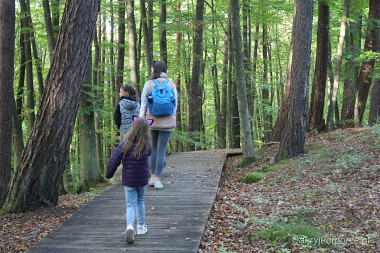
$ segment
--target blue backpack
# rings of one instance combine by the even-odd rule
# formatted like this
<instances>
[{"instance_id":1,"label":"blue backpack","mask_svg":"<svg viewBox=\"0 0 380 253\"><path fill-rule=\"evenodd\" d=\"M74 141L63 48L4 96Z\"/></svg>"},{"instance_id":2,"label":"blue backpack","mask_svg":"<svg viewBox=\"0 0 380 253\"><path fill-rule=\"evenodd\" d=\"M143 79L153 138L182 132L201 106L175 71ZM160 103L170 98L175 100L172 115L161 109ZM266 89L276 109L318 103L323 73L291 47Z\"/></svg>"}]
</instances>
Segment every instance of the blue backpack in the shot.
<instances>
[{"instance_id":1,"label":"blue backpack","mask_svg":"<svg viewBox=\"0 0 380 253\"><path fill-rule=\"evenodd\" d=\"M152 79L152 80L155 84L155 85L151 91L151 93L147 95L149 112L152 115L157 116L161 116L170 115L174 113L174 110L176 102L174 98L174 95L172 90L167 84L169 80L167 78L161 85L156 79Z\"/></svg>"}]
</instances>

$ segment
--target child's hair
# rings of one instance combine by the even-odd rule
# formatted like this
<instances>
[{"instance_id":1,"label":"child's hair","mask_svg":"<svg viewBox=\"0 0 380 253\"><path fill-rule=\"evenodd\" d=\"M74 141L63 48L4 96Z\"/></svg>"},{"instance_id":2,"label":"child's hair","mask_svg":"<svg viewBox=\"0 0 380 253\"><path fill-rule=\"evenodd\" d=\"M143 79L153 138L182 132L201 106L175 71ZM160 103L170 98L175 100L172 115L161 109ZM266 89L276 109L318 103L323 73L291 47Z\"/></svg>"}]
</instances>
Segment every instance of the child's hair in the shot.
<instances>
[{"instance_id":1,"label":"child's hair","mask_svg":"<svg viewBox=\"0 0 380 253\"><path fill-rule=\"evenodd\" d=\"M154 61L152 62L153 72L151 74L151 79L155 79L159 78L161 73L163 72L165 73L167 72L167 68L165 63L160 61Z\"/></svg>"},{"instance_id":2,"label":"child's hair","mask_svg":"<svg viewBox=\"0 0 380 253\"><path fill-rule=\"evenodd\" d=\"M137 159L141 158L146 152L150 152L152 148L152 139L150 130L150 126L148 122L145 118L137 118L133 123L130 129L126 135L124 139L124 145L123 147L124 157L131 147L134 142L136 142L136 145L134 151L131 156Z\"/></svg>"},{"instance_id":3,"label":"child's hair","mask_svg":"<svg viewBox=\"0 0 380 253\"><path fill-rule=\"evenodd\" d=\"M129 84L125 84L120 87L126 92L128 92L129 96L136 100L137 101L138 101L138 97L137 90L131 85Z\"/></svg>"}]
</instances>

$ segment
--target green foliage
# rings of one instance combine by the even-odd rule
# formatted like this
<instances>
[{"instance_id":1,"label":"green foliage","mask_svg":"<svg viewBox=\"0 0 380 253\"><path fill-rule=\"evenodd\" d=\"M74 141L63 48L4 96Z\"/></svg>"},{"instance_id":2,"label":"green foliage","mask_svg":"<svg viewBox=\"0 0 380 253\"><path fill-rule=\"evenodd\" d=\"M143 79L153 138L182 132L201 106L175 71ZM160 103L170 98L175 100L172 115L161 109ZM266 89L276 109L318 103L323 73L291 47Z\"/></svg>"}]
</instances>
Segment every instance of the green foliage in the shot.
<instances>
[{"instance_id":1,"label":"green foliage","mask_svg":"<svg viewBox=\"0 0 380 253\"><path fill-rule=\"evenodd\" d=\"M256 161L256 158L254 157L250 158L243 158L242 162L238 165L238 168L242 168L247 166L251 164Z\"/></svg>"},{"instance_id":2,"label":"green foliage","mask_svg":"<svg viewBox=\"0 0 380 253\"><path fill-rule=\"evenodd\" d=\"M254 172L256 173L251 173L244 177L242 180L243 183L252 184L250 183L255 183L261 180L267 176L267 174L266 173L258 172Z\"/></svg>"},{"instance_id":3,"label":"green foliage","mask_svg":"<svg viewBox=\"0 0 380 253\"><path fill-rule=\"evenodd\" d=\"M335 165L338 167L348 168L352 166L359 165L362 161L362 159L360 155L356 155L344 154L340 156L339 157L337 160Z\"/></svg>"}]
</instances>

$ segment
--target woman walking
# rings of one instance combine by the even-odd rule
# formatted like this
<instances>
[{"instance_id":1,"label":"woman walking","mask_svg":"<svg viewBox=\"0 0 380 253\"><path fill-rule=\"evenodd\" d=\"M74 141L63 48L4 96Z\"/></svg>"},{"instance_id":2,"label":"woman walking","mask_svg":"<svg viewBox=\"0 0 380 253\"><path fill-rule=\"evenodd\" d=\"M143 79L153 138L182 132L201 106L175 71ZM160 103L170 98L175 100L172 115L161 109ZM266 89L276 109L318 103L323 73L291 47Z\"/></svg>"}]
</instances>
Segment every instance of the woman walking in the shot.
<instances>
[{"instance_id":1,"label":"woman walking","mask_svg":"<svg viewBox=\"0 0 380 253\"><path fill-rule=\"evenodd\" d=\"M158 61L154 61L152 65L152 75L149 80L145 83L141 97L141 107L139 117L154 120L151 126L152 144L152 153L149 159L149 163L151 170L151 176L149 180L149 185L154 187L156 189L161 189L164 187L161 181L161 177L164 165L167 146L171 134L176 125L176 118L177 100L178 96L175 84L167 78L167 72L165 63ZM158 112L154 110L159 108L158 104L155 108L156 99L155 94L159 92L166 93L170 101L168 106L171 111L166 111L166 108L161 110L165 112Z\"/></svg>"}]
</instances>

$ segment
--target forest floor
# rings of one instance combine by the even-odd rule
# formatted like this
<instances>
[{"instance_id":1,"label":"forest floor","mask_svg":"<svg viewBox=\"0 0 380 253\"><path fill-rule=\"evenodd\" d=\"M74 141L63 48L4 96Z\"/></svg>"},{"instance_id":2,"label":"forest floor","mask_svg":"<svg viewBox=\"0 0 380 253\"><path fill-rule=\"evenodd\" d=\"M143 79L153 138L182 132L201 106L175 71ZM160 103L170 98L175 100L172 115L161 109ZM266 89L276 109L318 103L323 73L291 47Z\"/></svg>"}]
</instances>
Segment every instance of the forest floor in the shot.
<instances>
[{"instance_id":1,"label":"forest floor","mask_svg":"<svg viewBox=\"0 0 380 253\"><path fill-rule=\"evenodd\" d=\"M199 252L379 252L380 243L380 125L370 128L355 128L339 130L328 133L323 133L307 137L306 142L307 154L275 164L274 159L277 149L276 145L260 149L256 153L257 162L243 168L238 167L242 157L232 157L227 160L219 187L220 189L213 206ZM101 191L109 186L102 184L95 191L76 195L69 194L61 196L57 206L22 214L0 214L0 252L24 252L26 248L36 243L87 203ZM262 180L251 184L241 182L244 177L251 172L253 179Z\"/></svg>"},{"instance_id":2,"label":"forest floor","mask_svg":"<svg viewBox=\"0 0 380 253\"><path fill-rule=\"evenodd\" d=\"M293 159L284 160L277 164L273 162L277 149L276 145L256 151L257 161L244 168L237 168L242 157L233 157L228 160L219 186L220 190L216 198L202 242L200 252L380 252L380 125L370 128L359 128L343 129L306 137L306 154ZM249 173L255 174L252 178L262 179L256 183L248 184L240 182Z\"/></svg>"}]
</instances>

